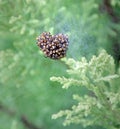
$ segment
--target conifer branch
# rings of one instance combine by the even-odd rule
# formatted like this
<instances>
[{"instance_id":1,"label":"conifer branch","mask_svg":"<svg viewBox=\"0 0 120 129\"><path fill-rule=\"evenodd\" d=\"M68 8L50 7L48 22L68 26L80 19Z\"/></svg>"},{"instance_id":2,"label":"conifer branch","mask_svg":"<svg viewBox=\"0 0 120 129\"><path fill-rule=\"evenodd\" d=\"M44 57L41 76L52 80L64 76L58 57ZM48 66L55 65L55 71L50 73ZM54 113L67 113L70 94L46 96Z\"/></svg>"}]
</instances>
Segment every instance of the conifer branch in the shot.
<instances>
[{"instance_id":1,"label":"conifer branch","mask_svg":"<svg viewBox=\"0 0 120 129\"><path fill-rule=\"evenodd\" d=\"M21 115L20 118L20 120L24 126L28 129L44 129L42 128L38 127L33 123L29 121L31 120L27 120L29 119L24 115ZM0 103L0 111L1 111L12 117L15 117L17 115L17 111L16 113L15 111L8 108L7 107Z\"/></svg>"},{"instance_id":2,"label":"conifer branch","mask_svg":"<svg viewBox=\"0 0 120 129\"><path fill-rule=\"evenodd\" d=\"M68 125L72 123L81 124L86 127L86 126L97 125L101 126L101 125L107 129L119 129L120 125L119 126L120 112L120 106L119 108L120 100L119 85L118 85L112 82L117 81L118 81L119 84L120 76L120 72L119 74L115 74L115 66L113 58L109 55L104 50L97 56L99 57L93 56L90 61L87 61L87 59L83 58L79 61L75 61L74 59L64 59L65 63L69 66L67 72L69 76L68 78L62 77L53 77L49 78L53 81L57 81L63 85L62 87L67 89L68 88L75 85L79 87L78 88L82 86L85 87L95 95L84 94L84 96L74 95L73 93L73 97L78 103L77 105L73 105L70 110L63 110L52 116L53 120L60 117L65 116L64 125ZM114 91L114 88L117 88L117 91ZM111 124L108 123L111 122Z\"/></svg>"}]
</instances>

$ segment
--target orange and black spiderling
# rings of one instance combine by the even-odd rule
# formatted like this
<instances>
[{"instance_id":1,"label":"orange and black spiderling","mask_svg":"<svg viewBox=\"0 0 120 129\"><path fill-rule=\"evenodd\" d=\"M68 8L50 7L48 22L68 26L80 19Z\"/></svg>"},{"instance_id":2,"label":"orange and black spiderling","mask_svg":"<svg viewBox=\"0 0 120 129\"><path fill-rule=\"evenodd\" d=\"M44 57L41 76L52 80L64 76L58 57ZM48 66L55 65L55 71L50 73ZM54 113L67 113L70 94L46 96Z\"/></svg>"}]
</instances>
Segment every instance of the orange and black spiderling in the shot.
<instances>
[{"instance_id":1,"label":"orange and black spiderling","mask_svg":"<svg viewBox=\"0 0 120 129\"><path fill-rule=\"evenodd\" d=\"M66 52L68 48L68 42L69 44L68 37L69 36L62 34L51 35L50 32L44 32L39 36L37 38L37 44L43 52L45 55L46 56L52 59L58 59L62 58L66 56Z\"/></svg>"}]
</instances>

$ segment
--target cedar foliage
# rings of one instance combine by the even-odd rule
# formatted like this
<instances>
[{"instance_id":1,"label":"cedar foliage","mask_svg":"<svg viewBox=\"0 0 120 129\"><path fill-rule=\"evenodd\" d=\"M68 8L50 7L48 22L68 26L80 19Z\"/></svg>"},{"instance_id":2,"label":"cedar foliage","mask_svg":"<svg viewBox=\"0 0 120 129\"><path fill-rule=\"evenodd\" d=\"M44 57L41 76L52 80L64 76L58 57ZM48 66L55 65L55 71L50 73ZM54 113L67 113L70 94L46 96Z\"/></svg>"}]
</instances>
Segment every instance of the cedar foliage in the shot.
<instances>
[{"instance_id":1,"label":"cedar foliage","mask_svg":"<svg viewBox=\"0 0 120 129\"><path fill-rule=\"evenodd\" d=\"M87 91L83 96L79 94L73 94L73 99L77 100L77 105L73 105L71 109L63 110L62 110L58 113L52 116L53 120L59 117L65 116L65 120L63 124L68 125L72 123L81 124L85 127L88 126L98 125L106 128L107 129L119 129L120 127L120 90L119 86L120 82L120 68L118 74L115 74L115 66L113 58L104 51L101 51L98 57L94 56L93 55L92 59L88 62L85 57L81 58L81 61L76 61L73 59L68 59L64 60L66 64L67 64L69 68L67 72L70 76L67 78L63 76L64 77L51 77L51 80L54 81L60 82L63 86L61 87L67 89L72 86L82 87L86 87Z\"/></svg>"},{"instance_id":2,"label":"cedar foliage","mask_svg":"<svg viewBox=\"0 0 120 129\"><path fill-rule=\"evenodd\" d=\"M76 87L71 88L66 91L62 90L58 87L53 87L53 85L58 85L58 83L53 83L48 79L52 76L68 76L65 71L66 66L61 60L55 61L45 58L36 45L36 37L45 30L53 34L60 33L64 33L68 35L70 41L68 50L67 54L67 58L72 58L72 60L80 60L84 56L86 60L90 61L93 55L97 55L95 54L103 48L108 52L107 56L109 54L113 56L115 61L115 76L110 76L110 79L117 77L116 74L118 74L120 54L120 36L120 26L119 22L120 12L120 4L119 0L103 0L75 0L77 1L69 0L62 1L60 0L15 0L17 1L9 0L0 0L0 129L13 129L17 128L21 129L28 128L47 128L51 129L55 128L59 129L63 128L67 129L82 128L82 126L78 125L79 126L71 125L68 127L63 127L61 124L61 120L56 121L51 119L51 115L61 109L67 108L74 104L74 102L71 98L72 94L79 94L78 88L80 89L80 94L84 94L87 89ZM92 125L92 129L100 127ZM117 85L117 81L115 81L113 85ZM114 68L110 63L110 67ZM115 123L116 127L120 127ZM117 94L119 92L116 90Z\"/></svg>"}]
</instances>

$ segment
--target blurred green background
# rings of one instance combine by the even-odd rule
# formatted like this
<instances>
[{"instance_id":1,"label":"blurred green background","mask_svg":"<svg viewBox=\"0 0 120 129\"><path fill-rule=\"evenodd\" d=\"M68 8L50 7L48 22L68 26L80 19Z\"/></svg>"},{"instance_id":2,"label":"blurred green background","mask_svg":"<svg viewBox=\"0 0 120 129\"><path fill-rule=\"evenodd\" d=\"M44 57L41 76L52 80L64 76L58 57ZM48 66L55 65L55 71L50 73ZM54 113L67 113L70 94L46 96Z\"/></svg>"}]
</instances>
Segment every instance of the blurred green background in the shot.
<instances>
[{"instance_id":1,"label":"blurred green background","mask_svg":"<svg viewBox=\"0 0 120 129\"><path fill-rule=\"evenodd\" d=\"M105 1L107 0L14 0L0 0L0 129L35 129L39 128L44 129L83 129L82 125L71 125L67 127L62 126L63 119L52 120L51 115L59 111L59 110L68 108L75 103L72 99L72 93L84 94L85 89L70 88L69 90L62 90L60 85L58 83L50 82L49 78L52 76L66 76L65 71L67 66L60 60L52 60L43 56L40 51L36 44L36 37L41 33L45 31L51 32L53 34L60 33L64 33L69 35L69 48L67 54L67 58L73 58L77 60L84 56L89 59L90 59L92 55L97 54L102 48L106 49L108 53L115 57L116 62L118 62L120 57L120 36L120 26L119 22L120 12L120 0L112 0L108 2L113 11L113 17L108 10ZM100 129L103 127L94 127L85 128L88 129Z\"/></svg>"}]
</instances>

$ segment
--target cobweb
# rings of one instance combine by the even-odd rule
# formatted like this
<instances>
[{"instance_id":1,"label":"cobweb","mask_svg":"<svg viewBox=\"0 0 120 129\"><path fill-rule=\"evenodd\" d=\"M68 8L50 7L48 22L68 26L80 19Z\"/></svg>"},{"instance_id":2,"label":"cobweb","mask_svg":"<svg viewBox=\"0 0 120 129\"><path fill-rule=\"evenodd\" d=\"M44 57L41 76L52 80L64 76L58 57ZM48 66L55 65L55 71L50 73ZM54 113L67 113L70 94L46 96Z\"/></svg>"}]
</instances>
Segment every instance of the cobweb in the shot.
<instances>
[{"instance_id":1,"label":"cobweb","mask_svg":"<svg viewBox=\"0 0 120 129\"><path fill-rule=\"evenodd\" d=\"M67 54L67 57L77 59L82 58L80 57L84 56L89 59L92 55L97 53L98 47L96 40L96 38L92 35L89 34L88 29L89 27L85 25L80 18L75 18L77 17L72 16L68 18L64 18L66 17L61 13L58 13L51 24L52 27L53 25L55 35L57 33L61 33L68 34L69 38L69 46Z\"/></svg>"}]
</instances>

